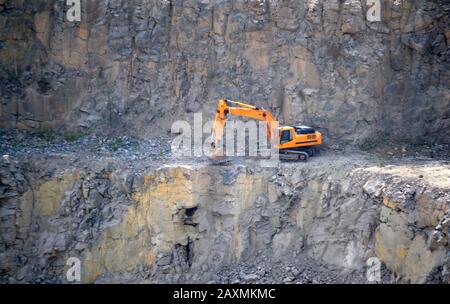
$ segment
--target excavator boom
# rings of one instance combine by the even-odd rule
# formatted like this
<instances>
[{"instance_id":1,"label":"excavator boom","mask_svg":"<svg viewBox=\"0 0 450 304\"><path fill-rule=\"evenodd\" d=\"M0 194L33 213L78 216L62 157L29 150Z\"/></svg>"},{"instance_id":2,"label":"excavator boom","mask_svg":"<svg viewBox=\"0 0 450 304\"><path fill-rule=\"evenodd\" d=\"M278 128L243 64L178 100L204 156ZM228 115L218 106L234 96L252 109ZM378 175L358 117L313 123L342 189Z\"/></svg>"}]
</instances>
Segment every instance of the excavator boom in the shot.
<instances>
[{"instance_id":1,"label":"excavator boom","mask_svg":"<svg viewBox=\"0 0 450 304\"><path fill-rule=\"evenodd\" d=\"M211 140L211 146L214 148L219 146L217 143L222 140L226 121L227 121L227 116L230 115L245 117L256 119L265 122L265 129L270 140L272 139L272 134L277 122L269 111L247 104L241 102L237 102L228 100L219 100L218 105L215 117Z\"/></svg>"}]
</instances>

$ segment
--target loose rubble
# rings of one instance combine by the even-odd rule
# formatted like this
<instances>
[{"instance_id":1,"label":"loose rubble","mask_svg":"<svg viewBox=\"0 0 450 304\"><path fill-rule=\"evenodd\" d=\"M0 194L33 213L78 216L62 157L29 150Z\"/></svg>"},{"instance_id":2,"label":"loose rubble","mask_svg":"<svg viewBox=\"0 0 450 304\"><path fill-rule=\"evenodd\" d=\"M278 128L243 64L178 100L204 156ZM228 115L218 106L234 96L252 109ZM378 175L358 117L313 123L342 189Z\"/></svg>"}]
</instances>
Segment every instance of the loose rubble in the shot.
<instances>
[{"instance_id":1,"label":"loose rubble","mask_svg":"<svg viewBox=\"0 0 450 304\"><path fill-rule=\"evenodd\" d=\"M126 159L156 161L163 161L169 159L171 155L170 142L169 138L162 137L150 139L139 139L124 135L122 136L116 136L112 135L108 136L92 134L81 134L67 133L58 133L50 131L43 131L39 132L12 130L0 130L0 154L14 156L37 156L46 157L66 155L73 155L82 158L98 158L113 157L116 159Z\"/></svg>"}]
</instances>

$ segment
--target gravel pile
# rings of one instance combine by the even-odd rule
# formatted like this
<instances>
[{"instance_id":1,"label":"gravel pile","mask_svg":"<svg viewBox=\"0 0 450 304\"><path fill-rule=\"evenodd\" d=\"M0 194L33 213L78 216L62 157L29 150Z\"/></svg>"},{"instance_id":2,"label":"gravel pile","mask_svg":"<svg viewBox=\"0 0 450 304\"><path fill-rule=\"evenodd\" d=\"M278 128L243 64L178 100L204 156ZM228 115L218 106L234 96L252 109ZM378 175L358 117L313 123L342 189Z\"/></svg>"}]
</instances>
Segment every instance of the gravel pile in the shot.
<instances>
[{"instance_id":1,"label":"gravel pile","mask_svg":"<svg viewBox=\"0 0 450 304\"><path fill-rule=\"evenodd\" d=\"M287 259L282 261L275 261L266 257L265 255L258 255L256 259L249 260L241 262L239 264L221 268L210 283L240 284L245 283L262 283L309 284L360 283L367 283L364 273L344 273L339 269L334 269L329 266L326 267L302 256L300 257Z\"/></svg>"}]
</instances>

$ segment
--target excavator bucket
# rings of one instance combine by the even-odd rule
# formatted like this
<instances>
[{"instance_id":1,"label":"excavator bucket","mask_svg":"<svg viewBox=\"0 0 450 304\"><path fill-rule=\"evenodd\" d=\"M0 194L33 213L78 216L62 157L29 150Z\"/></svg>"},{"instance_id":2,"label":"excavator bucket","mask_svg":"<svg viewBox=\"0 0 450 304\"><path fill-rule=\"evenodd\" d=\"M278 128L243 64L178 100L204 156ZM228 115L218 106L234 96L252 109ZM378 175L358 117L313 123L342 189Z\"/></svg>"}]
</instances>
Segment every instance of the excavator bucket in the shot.
<instances>
[{"instance_id":1,"label":"excavator bucket","mask_svg":"<svg viewBox=\"0 0 450 304\"><path fill-rule=\"evenodd\" d=\"M209 150L206 154L206 156L210 159L212 164L215 165L222 165L227 163L231 160L227 160L225 154L223 146L221 141L216 142L215 140L214 142L214 136L213 134L211 144Z\"/></svg>"},{"instance_id":2,"label":"excavator bucket","mask_svg":"<svg viewBox=\"0 0 450 304\"><path fill-rule=\"evenodd\" d=\"M224 150L223 148L217 148L211 147L211 148L207 156L211 159L214 160L221 160L225 159L225 155Z\"/></svg>"},{"instance_id":3,"label":"excavator bucket","mask_svg":"<svg viewBox=\"0 0 450 304\"><path fill-rule=\"evenodd\" d=\"M208 154L207 155L210 160L212 165L220 166L221 165L225 165L229 163L230 163L231 160L226 158L223 148L214 148L212 146Z\"/></svg>"},{"instance_id":4,"label":"excavator bucket","mask_svg":"<svg viewBox=\"0 0 450 304\"><path fill-rule=\"evenodd\" d=\"M212 153L212 157L216 159L218 159L225 158L224 151L222 148L218 148L220 149L215 149Z\"/></svg>"}]
</instances>

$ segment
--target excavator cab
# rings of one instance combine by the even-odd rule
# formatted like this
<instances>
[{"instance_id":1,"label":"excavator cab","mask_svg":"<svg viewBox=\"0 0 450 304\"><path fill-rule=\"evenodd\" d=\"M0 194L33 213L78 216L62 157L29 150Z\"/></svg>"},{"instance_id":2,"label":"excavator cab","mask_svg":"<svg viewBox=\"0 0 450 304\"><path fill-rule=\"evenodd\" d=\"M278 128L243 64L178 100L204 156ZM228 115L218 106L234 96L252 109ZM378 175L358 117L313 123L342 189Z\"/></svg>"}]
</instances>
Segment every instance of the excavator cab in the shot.
<instances>
[{"instance_id":1,"label":"excavator cab","mask_svg":"<svg viewBox=\"0 0 450 304\"><path fill-rule=\"evenodd\" d=\"M298 149L300 150L306 147L318 146L322 144L322 137L321 133L316 131L314 128L306 126L297 126L293 127L287 126L285 127L280 127L279 143L278 147L281 151L281 149Z\"/></svg>"}]
</instances>

